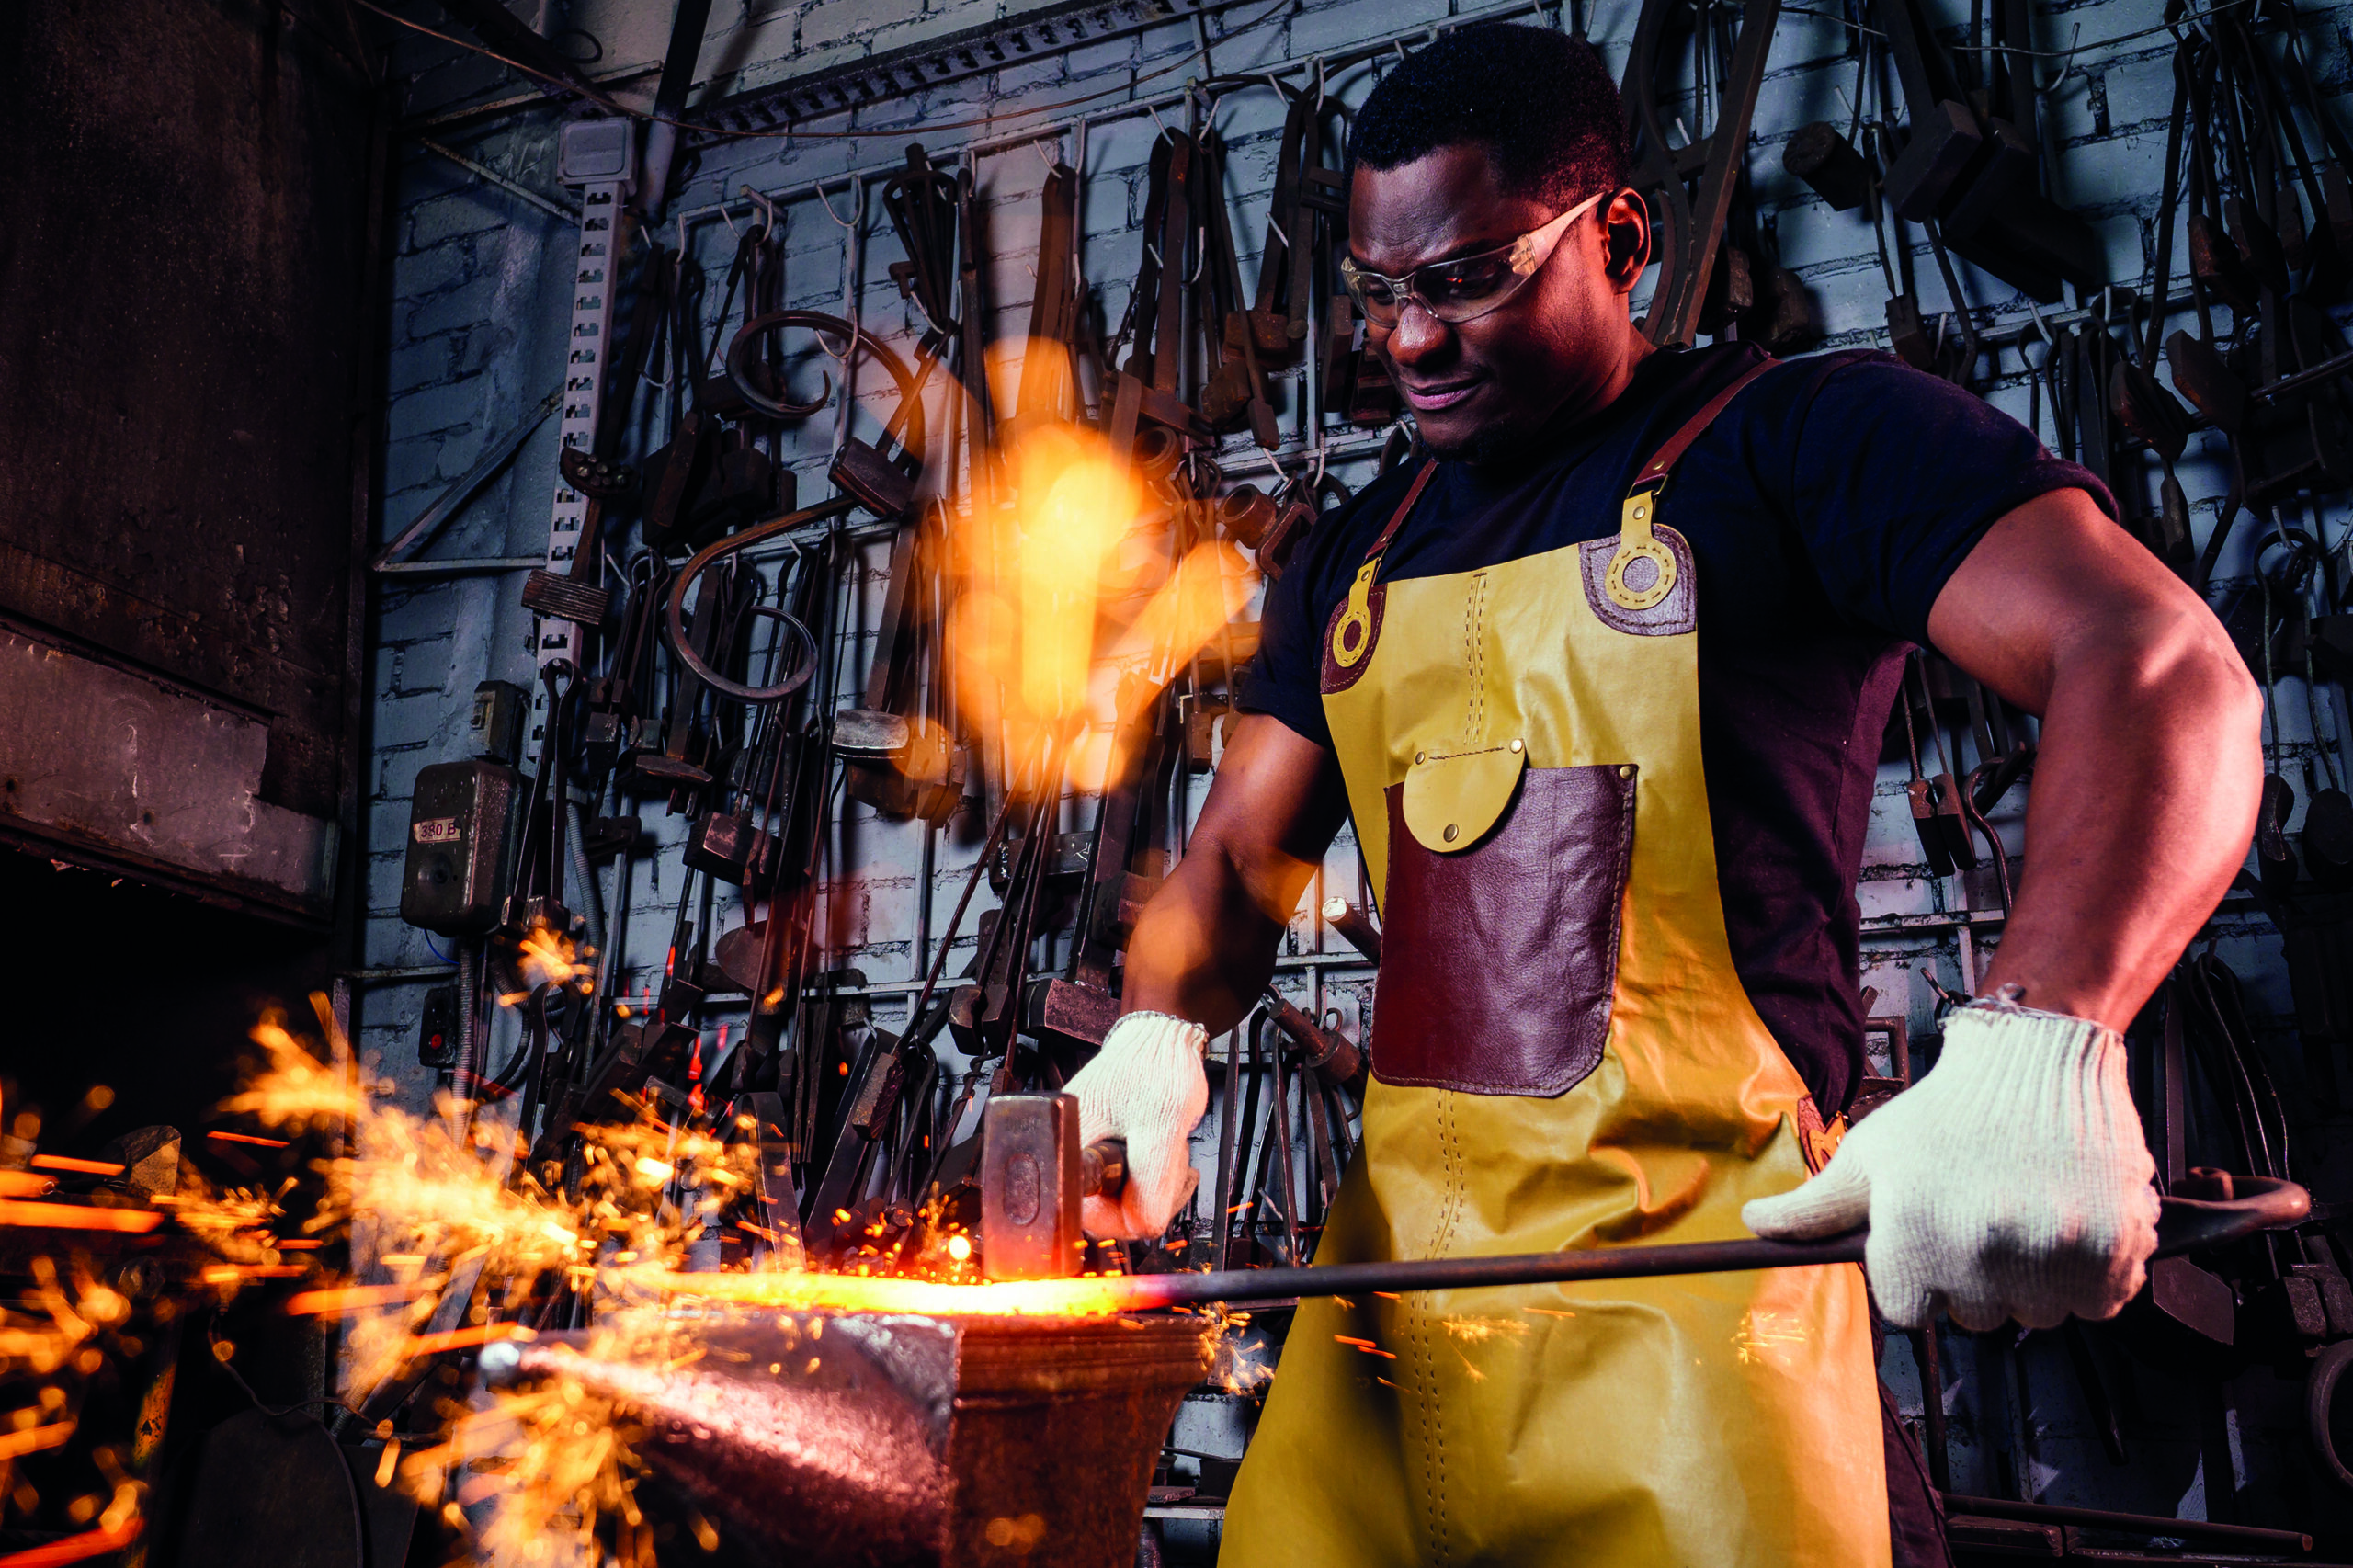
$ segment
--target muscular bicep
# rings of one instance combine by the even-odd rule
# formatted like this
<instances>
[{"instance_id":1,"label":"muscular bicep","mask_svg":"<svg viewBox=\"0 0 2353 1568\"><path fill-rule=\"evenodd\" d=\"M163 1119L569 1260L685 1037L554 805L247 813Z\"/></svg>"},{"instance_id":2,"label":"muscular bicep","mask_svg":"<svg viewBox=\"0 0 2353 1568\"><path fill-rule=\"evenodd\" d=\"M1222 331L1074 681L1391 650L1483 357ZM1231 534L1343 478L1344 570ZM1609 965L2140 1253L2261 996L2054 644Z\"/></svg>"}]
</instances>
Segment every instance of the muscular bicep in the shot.
<instances>
[{"instance_id":1,"label":"muscular bicep","mask_svg":"<svg viewBox=\"0 0 2353 1568\"><path fill-rule=\"evenodd\" d=\"M1347 804L1333 753L1267 714L1244 714L1233 730L1188 843L1187 858L1205 853L1220 857L1238 878L1250 900L1272 920L1286 921L1345 817Z\"/></svg>"},{"instance_id":2,"label":"muscular bicep","mask_svg":"<svg viewBox=\"0 0 2353 1568\"><path fill-rule=\"evenodd\" d=\"M1936 649L2009 701L2037 715L2046 714L2060 669L2086 652L2139 646L2165 658L2213 653L2227 642L2222 630L2203 603L2079 489L2048 491L2007 513L1988 528L1946 582L1931 606L1927 630Z\"/></svg>"}]
</instances>

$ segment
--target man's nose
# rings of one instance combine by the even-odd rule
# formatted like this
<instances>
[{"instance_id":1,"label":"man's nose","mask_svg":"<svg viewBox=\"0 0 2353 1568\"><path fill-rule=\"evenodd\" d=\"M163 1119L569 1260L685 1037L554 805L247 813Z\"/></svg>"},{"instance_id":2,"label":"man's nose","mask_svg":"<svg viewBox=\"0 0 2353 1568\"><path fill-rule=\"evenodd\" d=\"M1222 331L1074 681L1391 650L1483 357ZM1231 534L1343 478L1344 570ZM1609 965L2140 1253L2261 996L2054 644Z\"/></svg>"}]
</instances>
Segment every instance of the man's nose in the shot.
<instances>
[{"instance_id":1,"label":"man's nose","mask_svg":"<svg viewBox=\"0 0 2353 1568\"><path fill-rule=\"evenodd\" d=\"M1400 365L1411 365L1429 357L1443 347L1450 335L1449 328L1437 318L1417 300L1407 301L1389 335L1388 348L1392 361Z\"/></svg>"}]
</instances>

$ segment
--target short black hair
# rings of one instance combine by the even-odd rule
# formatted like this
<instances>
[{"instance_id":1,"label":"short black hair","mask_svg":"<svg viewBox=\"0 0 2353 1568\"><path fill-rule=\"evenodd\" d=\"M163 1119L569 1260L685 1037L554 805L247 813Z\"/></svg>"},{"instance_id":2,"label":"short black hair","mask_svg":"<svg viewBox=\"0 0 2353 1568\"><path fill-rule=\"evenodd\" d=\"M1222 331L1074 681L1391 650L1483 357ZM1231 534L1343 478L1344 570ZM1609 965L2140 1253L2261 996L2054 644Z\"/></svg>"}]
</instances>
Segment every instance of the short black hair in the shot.
<instances>
[{"instance_id":1,"label":"short black hair","mask_svg":"<svg viewBox=\"0 0 2353 1568\"><path fill-rule=\"evenodd\" d=\"M1552 29L1518 24L1489 23L1462 28L1412 53L1380 81L1355 117L1348 144L1348 173L1360 165L1377 170L1393 169L1447 146L1475 142L1487 150L1505 190L1563 207L1624 182L1629 156L1618 87L1591 43Z\"/></svg>"}]
</instances>

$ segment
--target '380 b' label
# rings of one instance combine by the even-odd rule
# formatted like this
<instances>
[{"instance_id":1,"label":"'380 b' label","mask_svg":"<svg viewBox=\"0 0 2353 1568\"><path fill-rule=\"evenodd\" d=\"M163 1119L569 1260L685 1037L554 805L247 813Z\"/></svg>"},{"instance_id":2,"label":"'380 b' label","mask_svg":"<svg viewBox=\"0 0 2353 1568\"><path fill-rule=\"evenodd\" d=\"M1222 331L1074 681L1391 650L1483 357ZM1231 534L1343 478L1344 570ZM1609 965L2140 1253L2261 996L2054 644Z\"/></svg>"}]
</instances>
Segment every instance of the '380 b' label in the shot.
<instances>
[{"instance_id":1,"label":"'380 b' label","mask_svg":"<svg viewBox=\"0 0 2353 1568\"><path fill-rule=\"evenodd\" d=\"M459 820L456 816L416 821L413 826L413 836L418 844L439 844L458 841L461 836Z\"/></svg>"}]
</instances>

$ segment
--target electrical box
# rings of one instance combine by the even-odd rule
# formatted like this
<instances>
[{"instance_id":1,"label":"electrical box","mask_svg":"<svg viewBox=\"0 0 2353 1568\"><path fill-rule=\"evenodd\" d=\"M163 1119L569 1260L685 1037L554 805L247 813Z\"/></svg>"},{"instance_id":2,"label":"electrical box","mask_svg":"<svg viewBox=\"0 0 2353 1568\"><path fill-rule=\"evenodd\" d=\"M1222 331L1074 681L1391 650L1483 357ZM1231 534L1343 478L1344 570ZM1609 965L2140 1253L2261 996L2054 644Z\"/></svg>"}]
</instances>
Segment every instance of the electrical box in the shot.
<instances>
[{"instance_id":1,"label":"electrical box","mask_svg":"<svg viewBox=\"0 0 2353 1568\"><path fill-rule=\"evenodd\" d=\"M460 1004L459 988L453 984L434 987L424 995L419 1026L418 1056L421 1066L449 1071L458 1064Z\"/></svg>"},{"instance_id":2,"label":"electrical box","mask_svg":"<svg viewBox=\"0 0 2353 1568\"><path fill-rule=\"evenodd\" d=\"M558 179L568 185L629 182L635 174L635 142L633 123L628 119L609 119L575 121L561 128L558 151Z\"/></svg>"},{"instance_id":3,"label":"electrical box","mask_svg":"<svg viewBox=\"0 0 2353 1568\"><path fill-rule=\"evenodd\" d=\"M412 801L401 915L405 922L449 937L483 935L496 927L514 864L516 814L522 780L514 769L490 758L432 765L419 771Z\"/></svg>"},{"instance_id":4,"label":"electrical box","mask_svg":"<svg viewBox=\"0 0 2353 1568\"><path fill-rule=\"evenodd\" d=\"M475 754L514 767L520 759L524 728L530 708L530 695L519 685L503 680L486 680L476 686L470 718L470 733Z\"/></svg>"}]
</instances>

